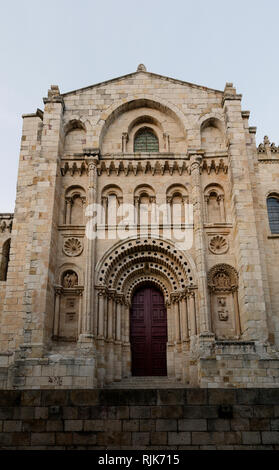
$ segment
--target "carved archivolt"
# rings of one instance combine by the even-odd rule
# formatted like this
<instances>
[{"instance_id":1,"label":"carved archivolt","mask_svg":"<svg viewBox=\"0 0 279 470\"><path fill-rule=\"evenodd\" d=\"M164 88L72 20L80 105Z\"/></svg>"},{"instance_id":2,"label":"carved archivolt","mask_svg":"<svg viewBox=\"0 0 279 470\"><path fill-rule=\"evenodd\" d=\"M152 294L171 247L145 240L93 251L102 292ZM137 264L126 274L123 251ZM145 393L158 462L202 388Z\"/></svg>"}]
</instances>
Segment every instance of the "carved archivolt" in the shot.
<instances>
[{"instance_id":1,"label":"carved archivolt","mask_svg":"<svg viewBox=\"0 0 279 470\"><path fill-rule=\"evenodd\" d=\"M211 291L235 291L238 287L238 274L236 270L232 266L225 264L217 264L209 271L208 276L208 286Z\"/></svg>"},{"instance_id":2,"label":"carved archivolt","mask_svg":"<svg viewBox=\"0 0 279 470\"><path fill-rule=\"evenodd\" d=\"M78 256L82 253L83 249L83 245L81 241L77 238L69 238L64 241L63 250L63 252L68 256L69 256L73 257Z\"/></svg>"},{"instance_id":3,"label":"carved archivolt","mask_svg":"<svg viewBox=\"0 0 279 470\"><path fill-rule=\"evenodd\" d=\"M212 253L217 254L223 254L227 252L229 247L228 241L224 236L218 235L214 235L216 236L211 237L209 241L209 249Z\"/></svg>"},{"instance_id":4,"label":"carved archivolt","mask_svg":"<svg viewBox=\"0 0 279 470\"><path fill-rule=\"evenodd\" d=\"M195 280L192 267L192 261L185 257L184 253L176 249L172 242L155 238L138 238L136 239L129 239L117 245L112 249L101 259L96 268L98 273L97 282L98 287L103 287L114 291L118 294L126 294L127 302L131 292L131 286L139 280L146 279L146 276L153 279L158 279L164 286L168 293L182 291L188 287L193 287L195 284Z\"/></svg>"}]
</instances>

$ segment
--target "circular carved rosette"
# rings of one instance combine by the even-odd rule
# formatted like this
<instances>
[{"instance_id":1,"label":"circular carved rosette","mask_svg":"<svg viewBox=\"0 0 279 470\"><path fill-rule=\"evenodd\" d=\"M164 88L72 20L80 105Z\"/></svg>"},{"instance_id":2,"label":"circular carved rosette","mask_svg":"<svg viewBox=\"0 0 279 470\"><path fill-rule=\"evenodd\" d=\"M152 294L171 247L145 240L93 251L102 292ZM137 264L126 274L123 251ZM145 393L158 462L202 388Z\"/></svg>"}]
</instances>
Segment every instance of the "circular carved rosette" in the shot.
<instances>
[{"instance_id":1,"label":"circular carved rosette","mask_svg":"<svg viewBox=\"0 0 279 470\"><path fill-rule=\"evenodd\" d=\"M209 248L212 253L217 254L223 254L227 252L229 247L227 239L225 237L218 235L214 236L209 240Z\"/></svg>"},{"instance_id":2,"label":"circular carved rosette","mask_svg":"<svg viewBox=\"0 0 279 470\"><path fill-rule=\"evenodd\" d=\"M73 257L78 256L82 253L83 249L83 247L82 243L79 239L75 238L69 238L64 241L63 250L63 252L68 256L69 256Z\"/></svg>"}]
</instances>

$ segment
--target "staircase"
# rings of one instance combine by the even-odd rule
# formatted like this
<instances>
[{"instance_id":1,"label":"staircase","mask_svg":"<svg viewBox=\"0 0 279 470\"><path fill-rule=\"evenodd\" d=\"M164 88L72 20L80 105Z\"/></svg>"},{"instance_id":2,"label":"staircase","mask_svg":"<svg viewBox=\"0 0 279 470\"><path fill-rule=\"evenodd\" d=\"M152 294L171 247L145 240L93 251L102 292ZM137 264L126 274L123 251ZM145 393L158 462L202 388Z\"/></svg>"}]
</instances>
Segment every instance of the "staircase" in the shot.
<instances>
[{"instance_id":1,"label":"staircase","mask_svg":"<svg viewBox=\"0 0 279 470\"><path fill-rule=\"evenodd\" d=\"M125 378L118 382L114 382L105 386L105 388L110 389L163 389L184 388L190 388L189 384L175 381L175 379L164 376L163 377L157 376L140 377L136 376L131 376L133 377Z\"/></svg>"}]
</instances>

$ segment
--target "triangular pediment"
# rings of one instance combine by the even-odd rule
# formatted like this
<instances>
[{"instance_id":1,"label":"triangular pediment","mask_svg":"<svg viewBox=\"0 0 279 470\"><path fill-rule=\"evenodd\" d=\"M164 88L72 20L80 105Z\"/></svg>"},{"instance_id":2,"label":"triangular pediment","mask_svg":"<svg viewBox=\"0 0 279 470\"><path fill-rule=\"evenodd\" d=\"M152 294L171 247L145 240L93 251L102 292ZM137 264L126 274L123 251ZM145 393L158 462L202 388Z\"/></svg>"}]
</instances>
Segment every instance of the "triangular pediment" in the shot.
<instances>
[{"instance_id":1,"label":"triangular pediment","mask_svg":"<svg viewBox=\"0 0 279 470\"><path fill-rule=\"evenodd\" d=\"M200 85L195 84L185 81L155 73L144 70L137 70L137 71L107 80L91 85L74 90L60 94L63 96L67 96L73 94L75 94L92 89L104 86L129 79L137 78L141 75L166 82L177 84L184 86L206 91L211 92L223 94L223 91Z\"/></svg>"}]
</instances>

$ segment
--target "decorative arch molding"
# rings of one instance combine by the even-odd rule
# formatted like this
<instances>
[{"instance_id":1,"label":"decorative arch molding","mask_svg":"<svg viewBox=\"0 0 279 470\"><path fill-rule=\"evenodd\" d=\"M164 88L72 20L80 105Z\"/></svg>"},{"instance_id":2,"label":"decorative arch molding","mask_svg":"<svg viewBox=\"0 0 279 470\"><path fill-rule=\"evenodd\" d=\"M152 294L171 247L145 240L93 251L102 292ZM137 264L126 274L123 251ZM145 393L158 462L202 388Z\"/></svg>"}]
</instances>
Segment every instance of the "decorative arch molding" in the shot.
<instances>
[{"instance_id":1,"label":"decorative arch molding","mask_svg":"<svg viewBox=\"0 0 279 470\"><path fill-rule=\"evenodd\" d=\"M136 128L136 129L140 126L148 124L151 125L158 127L162 133L165 132L164 128L163 123L159 122L157 118L151 115L144 114L137 117L132 120L129 124L127 130L128 135L130 135L133 129Z\"/></svg>"},{"instance_id":2,"label":"decorative arch molding","mask_svg":"<svg viewBox=\"0 0 279 470\"><path fill-rule=\"evenodd\" d=\"M224 195L224 190L222 186L220 184L216 183L211 183L207 185L204 190L204 194L205 196L209 196L212 192L217 192L218 195Z\"/></svg>"},{"instance_id":3,"label":"decorative arch molding","mask_svg":"<svg viewBox=\"0 0 279 470\"><path fill-rule=\"evenodd\" d=\"M151 185L147 184L141 184L137 186L136 187L134 190L134 198L139 197L141 197L142 194L147 194L150 196L155 198L156 197L154 188Z\"/></svg>"},{"instance_id":4,"label":"decorative arch molding","mask_svg":"<svg viewBox=\"0 0 279 470\"><path fill-rule=\"evenodd\" d=\"M118 289L119 294L123 293L122 288L125 277L125 271L129 270L130 266L134 266L138 265L139 270L144 268L143 264L148 263L145 268L150 269L154 269L163 276L165 269L172 278L174 288L174 291L182 289L186 287L195 285L195 270L193 260L188 256L186 257L184 253L176 249L175 245L171 241L160 238L138 238L133 237L120 242L110 249L101 259L96 266L97 278L97 284L100 286ZM130 268L134 271L134 267Z\"/></svg>"},{"instance_id":5,"label":"decorative arch molding","mask_svg":"<svg viewBox=\"0 0 279 470\"><path fill-rule=\"evenodd\" d=\"M166 192L166 196L167 202L172 202L173 198L177 195L180 195L185 202L187 202L189 201L189 197L188 190L185 185L184 185L180 183L174 183L167 188Z\"/></svg>"},{"instance_id":6,"label":"decorative arch molding","mask_svg":"<svg viewBox=\"0 0 279 470\"><path fill-rule=\"evenodd\" d=\"M218 264L212 267L208 273L208 286L210 290L214 291L223 290L227 290L232 291L238 289L238 274L235 268L228 264L222 263L223 264ZM216 276L219 274L224 274L225 276L223 285L218 284L218 279Z\"/></svg>"},{"instance_id":7,"label":"decorative arch molding","mask_svg":"<svg viewBox=\"0 0 279 470\"><path fill-rule=\"evenodd\" d=\"M117 293L123 292L124 294L127 285L129 284L131 277L136 278L142 278L148 275L152 277L157 277L162 280L164 285L168 286L169 293L177 291L178 287L178 280L176 277L174 270L168 269L167 265L160 265L157 260L145 261L141 260L140 262L135 264L134 266L132 262L128 268L128 272L118 279L114 287Z\"/></svg>"},{"instance_id":8,"label":"decorative arch molding","mask_svg":"<svg viewBox=\"0 0 279 470\"><path fill-rule=\"evenodd\" d=\"M107 197L111 195L116 195L118 199L118 200L122 200L123 196L123 192L121 188L118 185L114 184L106 184L102 189L101 194L101 198Z\"/></svg>"},{"instance_id":9,"label":"decorative arch molding","mask_svg":"<svg viewBox=\"0 0 279 470\"><path fill-rule=\"evenodd\" d=\"M140 277L132 278L129 283L125 289L124 296L125 300L128 305L131 305L133 295L134 295L135 291L141 287L146 286L154 286L159 289L162 293L166 304L170 302L170 291L162 281L153 275L146 275Z\"/></svg>"},{"instance_id":10,"label":"decorative arch molding","mask_svg":"<svg viewBox=\"0 0 279 470\"><path fill-rule=\"evenodd\" d=\"M99 148L101 148L104 137L108 128L114 120L116 120L119 115L129 110L141 107L148 107L156 109L170 115L177 123L181 129L185 138L186 138L187 129L192 128L187 118L177 106L155 95L143 94L139 94L136 98L132 96L127 97L124 101L120 100L112 105L102 113L96 125L96 139L99 143Z\"/></svg>"}]
</instances>

